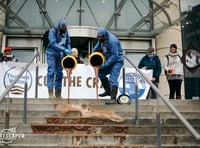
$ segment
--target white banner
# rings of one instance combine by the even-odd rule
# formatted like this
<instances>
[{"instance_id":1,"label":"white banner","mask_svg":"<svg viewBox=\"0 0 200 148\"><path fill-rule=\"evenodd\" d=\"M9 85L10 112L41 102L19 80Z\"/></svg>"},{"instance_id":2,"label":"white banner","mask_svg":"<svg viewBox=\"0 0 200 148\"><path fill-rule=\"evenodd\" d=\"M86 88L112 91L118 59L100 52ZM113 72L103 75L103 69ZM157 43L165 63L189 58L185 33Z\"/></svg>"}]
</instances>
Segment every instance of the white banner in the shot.
<instances>
[{"instance_id":1,"label":"white banner","mask_svg":"<svg viewBox=\"0 0 200 148\"><path fill-rule=\"evenodd\" d=\"M31 64L27 71L23 75L9 92L9 97L14 98L24 98L24 91L25 83L27 82L28 93L27 91L28 98L35 98L35 94L36 80L38 78L38 98L48 98L48 93L46 76L47 72L47 65L45 64ZM76 68L71 72L71 77L70 98L73 99L96 99L97 96L95 84L95 76L93 67L89 65L81 64L77 64ZM139 99L146 99L149 90L149 86L140 74L136 72L134 68L125 68L125 87L123 90L123 79L122 70L119 79L119 84L118 95L125 93L129 95L131 99L135 99L135 84L138 83L138 95ZM0 93L2 94L5 90L12 82L17 76L26 64L27 63L13 62L9 62L5 63L0 63ZM68 83L67 74L65 70L63 70L63 74L64 74L63 78L62 91L62 98L66 99L68 96ZM152 76L152 70L143 71L150 79ZM104 92L104 91L99 80L98 89L98 93ZM36 66L38 65L39 69L38 76L36 79ZM107 99L110 97L98 97L101 99Z\"/></svg>"}]
</instances>

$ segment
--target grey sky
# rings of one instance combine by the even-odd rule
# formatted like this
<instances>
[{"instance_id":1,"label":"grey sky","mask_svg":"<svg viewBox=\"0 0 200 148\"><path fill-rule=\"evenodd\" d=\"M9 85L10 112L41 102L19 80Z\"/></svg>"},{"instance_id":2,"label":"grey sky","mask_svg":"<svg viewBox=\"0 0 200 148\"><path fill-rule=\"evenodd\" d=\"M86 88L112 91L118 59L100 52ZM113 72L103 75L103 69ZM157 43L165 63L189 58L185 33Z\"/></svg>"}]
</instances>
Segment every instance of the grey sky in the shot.
<instances>
[{"instance_id":1,"label":"grey sky","mask_svg":"<svg viewBox=\"0 0 200 148\"><path fill-rule=\"evenodd\" d=\"M181 11L187 11L189 6L193 7L199 4L200 4L200 0L180 0L181 6Z\"/></svg>"}]
</instances>

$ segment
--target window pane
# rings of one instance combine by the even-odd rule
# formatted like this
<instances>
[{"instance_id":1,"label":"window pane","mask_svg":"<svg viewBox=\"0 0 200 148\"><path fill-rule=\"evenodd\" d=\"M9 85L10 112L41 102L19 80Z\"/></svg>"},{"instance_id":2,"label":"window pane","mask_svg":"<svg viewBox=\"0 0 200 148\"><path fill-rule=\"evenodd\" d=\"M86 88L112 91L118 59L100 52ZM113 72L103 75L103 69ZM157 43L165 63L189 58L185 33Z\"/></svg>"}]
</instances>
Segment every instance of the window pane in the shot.
<instances>
[{"instance_id":1,"label":"window pane","mask_svg":"<svg viewBox=\"0 0 200 148\"><path fill-rule=\"evenodd\" d=\"M23 50L17 49L13 49L13 54L18 60L18 62L28 62L33 58L34 54L34 49L21 49Z\"/></svg>"}]
</instances>

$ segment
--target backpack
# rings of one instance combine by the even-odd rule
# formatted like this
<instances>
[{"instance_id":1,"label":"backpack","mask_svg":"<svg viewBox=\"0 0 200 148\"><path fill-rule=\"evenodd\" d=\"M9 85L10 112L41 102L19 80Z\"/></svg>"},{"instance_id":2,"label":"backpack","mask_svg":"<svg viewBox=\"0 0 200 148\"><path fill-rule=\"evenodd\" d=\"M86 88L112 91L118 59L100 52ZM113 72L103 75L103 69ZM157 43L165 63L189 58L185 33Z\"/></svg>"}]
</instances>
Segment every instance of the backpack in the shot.
<instances>
[{"instance_id":1,"label":"backpack","mask_svg":"<svg viewBox=\"0 0 200 148\"><path fill-rule=\"evenodd\" d=\"M43 45L44 49L47 49L48 46L50 41L49 40L48 38L50 29L46 31L45 32L42 38L43 42ZM57 32L56 30L56 34L57 36ZM54 28L55 30L57 29L55 28Z\"/></svg>"},{"instance_id":2,"label":"backpack","mask_svg":"<svg viewBox=\"0 0 200 148\"><path fill-rule=\"evenodd\" d=\"M169 55L165 55L165 56L167 59L167 67L169 64ZM178 53L178 56L182 62L182 59L180 55ZM167 70L164 70L165 75L167 76Z\"/></svg>"}]
</instances>

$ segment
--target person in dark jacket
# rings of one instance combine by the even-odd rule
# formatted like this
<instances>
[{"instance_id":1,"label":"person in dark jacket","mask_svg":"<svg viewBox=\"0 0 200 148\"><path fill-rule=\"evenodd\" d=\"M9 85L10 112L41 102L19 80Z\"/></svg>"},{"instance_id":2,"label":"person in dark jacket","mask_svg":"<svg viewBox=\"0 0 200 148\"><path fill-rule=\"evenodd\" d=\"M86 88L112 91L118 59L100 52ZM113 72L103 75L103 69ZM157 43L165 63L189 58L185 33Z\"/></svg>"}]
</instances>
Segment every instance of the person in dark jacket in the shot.
<instances>
[{"instance_id":1,"label":"person in dark jacket","mask_svg":"<svg viewBox=\"0 0 200 148\"><path fill-rule=\"evenodd\" d=\"M65 20L63 19L61 19L58 23L57 27L55 28L50 29L48 38L50 43L49 44L47 48L47 53L46 51L47 57L47 62L48 66L47 73L47 85L50 99L51 98L56 98L54 97L61 98L62 81L63 77L62 67L61 63L62 59L65 55L71 55L71 44L70 46L71 41L67 30L67 25ZM55 96L54 93L54 89L55 91Z\"/></svg>"},{"instance_id":2,"label":"person in dark jacket","mask_svg":"<svg viewBox=\"0 0 200 148\"><path fill-rule=\"evenodd\" d=\"M140 61L138 65L138 68L143 69L149 69L153 70L153 76L151 80L153 84L154 84L157 88L159 83L159 79L161 72L162 68L161 67L161 63L159 57L154 53L154 49L155 48L151 47L147 49L147 53L146 54ZM153 99L157 99L157 93L151 88L150 87L150 91L148 97L149 99L150 97L150 92L151 94L151 98Z\"/></svg>"},{"instance_id":3,"label":"person in dark jacket","mask_svg":"<svg viewBox=\"0 0 200 148\"><path fill-rule=\"evenodd\" d=\"M123 50L120 42L117 37L108 31L104 28L100 28L97 32L97 35L98 41L94 48L93 48L92 52L99 51L100 48L104 55L105 55L105 59L106 59L104 64L102 64L99 70L99 77L101 81L103 87L105 91L104 93L100 94L98 95L102 97L108 96L111 96L111 100L109 100L105 103L108 104L113 104L117 103L116 98L118 91L118 79L120 72L121 68L122 68L124 63ZM108 79L107 75L109 75L109 79Z\"/></svg>"},{"instance_id":4,"label":"person in dark jacket","mask_svg":"<svg viewBox=\"0 0 200 148\"><path fill-rule=\"evenodd\" d=\"M3 61L6 62L10 62L8 61L12 62L10 61L14 62L17 62L18 61L16 57L12 54L12 47L6 46L8 47L5 47L3 55Z\"/></svg>"}]
</instances>

